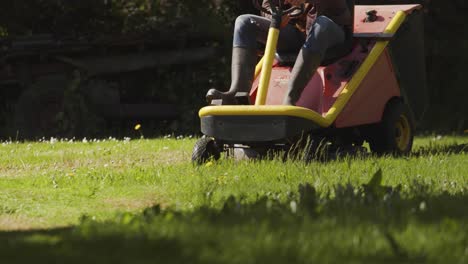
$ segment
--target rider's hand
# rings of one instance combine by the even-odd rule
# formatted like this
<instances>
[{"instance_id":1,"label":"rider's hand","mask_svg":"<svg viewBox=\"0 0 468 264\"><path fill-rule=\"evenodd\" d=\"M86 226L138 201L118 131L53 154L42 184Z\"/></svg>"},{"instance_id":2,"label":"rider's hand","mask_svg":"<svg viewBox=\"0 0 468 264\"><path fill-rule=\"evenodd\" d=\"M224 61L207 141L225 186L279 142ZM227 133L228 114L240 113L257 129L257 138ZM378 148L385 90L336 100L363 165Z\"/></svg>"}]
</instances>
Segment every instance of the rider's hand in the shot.
<instances>
[{"instance_id":1,"label":"rider's hand","mask_svg":"<svg viewBox=\"0 0 468 264\"><path fill-rule=\"evenodd\" d=\"M304 4L305 4L306 0L285 0L285 3L288 3L294 6L298 6Z\"/></svg>"},{"instance_id":2,"label":"rider's hand","mask_svg":"<svg viewBox=\"0 0 468 264\"><path fill-rule=\"evenodd\" d=\"M288 15L284 15L282 18L280 28L283 28L288 25L288 24L290 20L291 19L289 15L287 14Z\"/></svg>"}]
</instances>

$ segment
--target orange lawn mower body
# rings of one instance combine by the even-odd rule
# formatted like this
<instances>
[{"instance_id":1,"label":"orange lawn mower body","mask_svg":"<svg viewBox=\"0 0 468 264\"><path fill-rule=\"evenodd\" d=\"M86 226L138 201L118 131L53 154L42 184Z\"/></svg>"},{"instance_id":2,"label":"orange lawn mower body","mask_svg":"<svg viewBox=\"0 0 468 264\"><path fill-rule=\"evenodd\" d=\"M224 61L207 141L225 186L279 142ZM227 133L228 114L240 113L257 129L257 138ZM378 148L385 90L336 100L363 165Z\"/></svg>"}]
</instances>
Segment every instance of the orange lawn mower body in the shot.
<instances>
[{"instance_id":1,"label":"orange lawn mower body","mask_svg":"<svg viewBox=\"0 0 468 264\"><path fill-rule=\"evenodd\" d=\"M422 10L420 5L395 5L361 6L357 5L354 10L354 32L352 49L343 56L335 59L325 59L325 64L319 67L303 91L295 107L281 105L288 89L288 84L295 56L290 54L275 54L268 69L267 55L272 52L267 42L266 53L257 66L255 81L244 105L228 106L224 105L210 106L200 109L201 129L205 136L196 144L192 157L193 161L202 162L212 157L218 158L221 152L238 148L263 153L276 149L281 149L290 152L300 144L305 150L304 159L309 160L317 156L319 147L323 146L335 153L341 150L362 151L364 141L369 143L371 151L380 154L392 154L405 155L411 151L415 127L422 117L428 105L425 70Z\"/></svg>"}]
</instances>

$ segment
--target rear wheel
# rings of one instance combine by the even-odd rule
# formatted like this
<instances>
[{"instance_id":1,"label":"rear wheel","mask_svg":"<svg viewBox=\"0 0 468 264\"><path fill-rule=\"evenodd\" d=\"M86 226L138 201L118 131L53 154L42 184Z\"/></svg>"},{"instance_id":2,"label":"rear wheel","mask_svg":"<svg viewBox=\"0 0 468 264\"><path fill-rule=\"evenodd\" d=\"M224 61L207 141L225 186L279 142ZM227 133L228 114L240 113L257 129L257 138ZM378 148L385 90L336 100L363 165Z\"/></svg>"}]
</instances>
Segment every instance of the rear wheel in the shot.
<instances>
[{"instance_id":1,"label":"rear wheel","mask_svg":"<svg viewBox=\"0 0 468 264\"><path fill-rule=\"evenodd\" d=\"M386 107L384 113L381 123L378 124L372 132L369 138L369 145L373 153L381 154L407 155L411 152L414 136L414 122L409 109L408 106L398 99L396 99L389 102Z\"/></svg>"},{"instance_id":2,"label":"rear wheel","mask_svg":"<svg viewBox=\"0 0 468 264\"><path fill-rule=\"evenodd\" d=\"M192 162L198 165L200 165L209 161L210 160L217 160L221 157L221 152L216 142L213 138L205 137L197 141L193 149L192 156Z\"/></svg>"}]
</instances>

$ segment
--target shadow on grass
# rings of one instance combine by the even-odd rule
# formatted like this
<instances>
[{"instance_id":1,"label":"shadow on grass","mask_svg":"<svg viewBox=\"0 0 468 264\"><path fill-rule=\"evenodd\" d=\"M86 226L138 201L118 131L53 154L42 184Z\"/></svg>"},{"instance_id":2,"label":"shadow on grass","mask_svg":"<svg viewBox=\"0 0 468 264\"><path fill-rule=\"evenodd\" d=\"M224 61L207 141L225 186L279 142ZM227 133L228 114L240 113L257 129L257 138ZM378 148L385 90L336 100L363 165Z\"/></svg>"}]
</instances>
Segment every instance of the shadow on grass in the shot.
<instances>
[{"instance_id":1,"label":"shadow on grass","mask_svg":"<svg viewBox=\"0 0 468 264\"><path fill-rule=\"evenodd\" d=\"M182 253L184 245L177 239L160 237L154 238L148 238L139 234L131 235L126 235L121 233L96 235L86 234L82 227L75 227L67 229L35 230L24 232L8 232L0 234L0 262L3 263L192 263L192 259L196 256L186 253Z\"/></svg>"},{"instance_id":2,"label":"shadow on grass","mask_svg":"<svg viewBox=\"0 0 468 264\"><path fill-rule=\"evenodd\" d=\"M335 187L333 194L319 195L311 185L301 185L298 192L284 201L263 197L250 204L234 197L227 198L220 208L204 207L191 211L163 210L158 206L148 208L139 214L126 213L117 215L112 221L100 222L84 217L78 226L62 229L9 232L0 233L0 263L307 263L313 262L356 263L406 263L443 261L447 263L459 262L465 251L462 241L467 241L468 198L466 194L434 194L429 186L414 183L411 188L412 197L403 197L401 189L382 186L382 172L378 171L369 183L358 187L347 185Z\"/></svg>"}]
</instances>

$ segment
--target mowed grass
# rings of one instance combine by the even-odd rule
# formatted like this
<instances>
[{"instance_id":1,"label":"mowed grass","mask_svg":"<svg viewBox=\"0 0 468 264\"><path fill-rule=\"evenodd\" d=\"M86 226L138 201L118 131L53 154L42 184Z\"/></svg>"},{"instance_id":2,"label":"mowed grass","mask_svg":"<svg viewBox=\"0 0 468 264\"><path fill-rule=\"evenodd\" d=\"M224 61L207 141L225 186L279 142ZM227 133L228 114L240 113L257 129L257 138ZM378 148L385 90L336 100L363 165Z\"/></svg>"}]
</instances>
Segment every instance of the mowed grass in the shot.
<instances>
[{"instance_id":1,"label":"mowed grass","mask_svg":"<svg viewBox=\"0 0 468 264\"><path fill-rule=\"evenodd\" d=\"M76 142L55 140L36 143L2 143L0 147L0 263L50 262L59 259L64 263L154 263L158 261L180 263L312 263L363 262L390 263L395 262L466 263L468 259L468 137L431 137L416 138L413 155L405 158L383 157L354 157L322 163L284 162L280 160L246 161L222 160L198 167L190 164L191 150L196 139L116 140Z\"/></svg>"}]
</instances>

